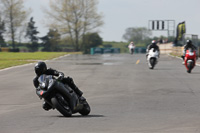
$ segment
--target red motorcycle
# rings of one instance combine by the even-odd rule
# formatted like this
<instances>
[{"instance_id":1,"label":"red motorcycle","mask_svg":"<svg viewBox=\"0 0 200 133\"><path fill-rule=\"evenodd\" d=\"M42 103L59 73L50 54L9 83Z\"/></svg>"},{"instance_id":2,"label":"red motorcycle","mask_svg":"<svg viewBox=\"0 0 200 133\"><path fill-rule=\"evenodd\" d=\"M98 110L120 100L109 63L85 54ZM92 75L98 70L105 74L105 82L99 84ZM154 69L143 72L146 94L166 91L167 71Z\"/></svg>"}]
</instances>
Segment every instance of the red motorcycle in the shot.
<instances>
[{"instance_id":1,"label":"red motorcycle","mask_svg":"<svg viewBox=\"0 0 200 133\"><path fill-rule=\"evenodd\" d=\"M185 59L184 57L185 66L187 70L188 73L191 73L191 71L194 67L196 63L196 51L190 48L191 49L186 50Z\"/></svg>"}]
</instances>

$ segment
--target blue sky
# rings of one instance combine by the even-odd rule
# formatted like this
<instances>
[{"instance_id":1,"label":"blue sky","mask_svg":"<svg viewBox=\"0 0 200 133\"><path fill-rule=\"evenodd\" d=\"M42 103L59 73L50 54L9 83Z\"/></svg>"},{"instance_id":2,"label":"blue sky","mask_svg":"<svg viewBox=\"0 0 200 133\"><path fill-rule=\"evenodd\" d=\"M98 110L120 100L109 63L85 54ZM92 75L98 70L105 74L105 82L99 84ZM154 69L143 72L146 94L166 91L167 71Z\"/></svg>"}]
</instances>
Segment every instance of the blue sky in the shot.
<instances>
[{"instance_id":1,"label":"blue sky","mask_svg":"<svg viewBox=\"0 0 200 133\"><path fill-rule=\"evenodd\" d=\"M125 41L121 38L125 32L125 29L131 27L148 27L148 20L175 20L176 26L179 22L186 21L186 34L196 34L200 37L200 0L99 0L98 8L98 12L102 13L104 17L103 18L104 24L99 30L101 31L100 34L104 41ZM49 0L25 0L25 8L31 8L33 12L32 11L32 16L33 16L41 36L46 34L48 30L44 25L45 16L42 12L41 7L47 6ZM167 32L165 31L160 32L154 31L152 36L158 36L163 35L167 36Z\"/></svg>"}]
</instances>

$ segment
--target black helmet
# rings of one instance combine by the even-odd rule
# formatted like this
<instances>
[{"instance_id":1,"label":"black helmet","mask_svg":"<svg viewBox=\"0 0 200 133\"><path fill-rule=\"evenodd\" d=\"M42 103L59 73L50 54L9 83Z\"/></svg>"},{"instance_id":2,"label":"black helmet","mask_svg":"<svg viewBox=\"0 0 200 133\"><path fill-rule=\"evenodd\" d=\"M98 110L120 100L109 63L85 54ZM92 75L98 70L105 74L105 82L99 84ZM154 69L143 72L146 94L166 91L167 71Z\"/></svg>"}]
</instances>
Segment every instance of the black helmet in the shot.
<instances>
[{"instance_id":1,"label":"black helmet","mask_svg":"<svg viewBox=\"0 0 200 133\"><path fill-rule=\"evenodd\" d=\"M191 45L192 43L192 41L191 40L187 40L187 45Z\"/></svg>"},{"instance_id":2,"label":"black helmet","mask_svg":"<svg viewBox=\"0 0 200 133\"><path fill-rule=\"evenodd\" d=\"M39 76L43 74L44 74L44 73L47 69L46 63L44 62L38 62L35 66L35 73Z\"/></svg>"}]
</instances>

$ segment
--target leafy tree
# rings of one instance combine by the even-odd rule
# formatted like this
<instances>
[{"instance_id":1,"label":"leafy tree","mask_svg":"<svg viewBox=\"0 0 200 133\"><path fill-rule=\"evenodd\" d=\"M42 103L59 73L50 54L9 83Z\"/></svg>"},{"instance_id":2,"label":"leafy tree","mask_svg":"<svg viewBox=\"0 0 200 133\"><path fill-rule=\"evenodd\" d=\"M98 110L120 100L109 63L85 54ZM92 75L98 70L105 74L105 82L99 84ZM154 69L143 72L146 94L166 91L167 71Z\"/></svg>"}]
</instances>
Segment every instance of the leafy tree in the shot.
<instances>
[{"instance_id":1,"label":"leafy tree","mask_svg":"<svg viewBox=\"0 0 200 133\"><path fill-rule=\"evenodd\" d=\"M28 25L25 37L29 38L31 43L31 45L28 45L28 47L33 53L33 51L37 51L38 49L38 43L39 37L38 39L37 34L40 32L37 31L37 27L35 27L35 22L33 21L33 17L31 17L30 22L29 21Z\"/></svg>"},{"instance_id":2,"label":"leafy tree","mask_svg":"<svg viewBox=\"0 0 200 133\"><path fill-rule=\"evenodd\" d=\"M81 48L83 44L81 43L84 35L89 32L90 32L103 25L102 17L103 16L98 13L97 14L97 9L96 7L98 3L98 0L50 0L50 10L45 11L49 19L53 20L49 22L49 26L53 28L57 28L61 33L61 34L65 34L70 37L71 43L75 50L75 51L79 51Z\"/></svg>"},{"instance_id":3,"label":"leafy tree","mask_svg":"<svg viewBox=\"0 0 200 133\"><path fill-rule=\"evenodd\" d=\"M101 37L100 37L98 33L86 33L88 34L84 35L83 49L84 53L89 53L91 47L96 47L100 45L102 45L103 41Z\"/></svg>"},{"instance_id":4,"label":"leafy tree","mask_svg":"<svg viewBox=\"0 0 200 133\"><path fill-rule=\"evenodd\" d=\"M5 25L4 20L3 22L0 16L0 46L3 47L1 46L6 46L6 44L2 34L5 32Z\"/></svg>"},{"instance_id":5,"label":"leafy tree","mask_svg":"<svg viewBox=\"0 0 200 133\"><path fill-rule=\"evenodd\" d=\"M12 45L14 50L15 48L15 41L17 34L18 31L19 33L19 29L24 25L25 21L27 18L30 12L30 11L24 9L24 5L23 7L24 1L22 0L0 0L1 4L0 3L0 7L4 15L5 21L5 25L7 30L6 30L8 34L9 34L12 41Z\"/></svg>"},{"instance_id":6,"label":"leafy tree","mask_svg":"<svg viewBox=\"0 0 200 133\"><path fill-rule=\"evenodd\" d=\"M58 30L56 29L50 29L47 35L41 38L42 42L43 41L42 45L43 43L44 47L42 51L60 51L60 48L58 46L61 36L58 32Z\"/></svg>"},{"instance_id":7,"label":"leafy tree","mask_svg":"<svg viewBox=\"0 0 200 133\"><path fill-rule=\"evenodd\" d=\"M136 28L132 27L134 28L127 28L124 35L123 36L123 37L125 40L131 42L129 41L133 41L137 44L138 43L140 43L146 39L149 38L150 35L152 34L151 31L150 32L147 28L143 27Z\"/></svg>"}]
</instances>

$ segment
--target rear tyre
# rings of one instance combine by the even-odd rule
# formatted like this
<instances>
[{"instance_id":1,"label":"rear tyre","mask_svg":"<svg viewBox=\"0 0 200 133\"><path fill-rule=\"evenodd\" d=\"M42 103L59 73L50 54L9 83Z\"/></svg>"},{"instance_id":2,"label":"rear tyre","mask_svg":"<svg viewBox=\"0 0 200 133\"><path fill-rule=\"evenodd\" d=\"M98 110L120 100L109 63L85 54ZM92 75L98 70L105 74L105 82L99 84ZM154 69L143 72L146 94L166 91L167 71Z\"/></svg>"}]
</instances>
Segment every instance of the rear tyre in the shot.
<instances>
[{"instance_id":1,"label":"rear tyre","mask_svg":"<svg viewBox=\"0 0 200 133\"><path fill-rule=\"evenodd\" d=\"M89 105L86 100L85 102L84 100L83 105L83 109L80 111L78 112L82 115L85 116L89 114L91 110Z\"/></svg>"},{"instance_id":2,"label":"rear tyre","mask_svg":"<svg viewBox=\"0 0 200 133\"><path fill-rule=\"evenodd\" d=\"M69 107L68 103L67 102L62 95L58 94L56 96L51 99L51 101L54 107L62 114L66 117L70 117L72 114L72 112L70 108Z\"/></svg>"}]
</instances>

